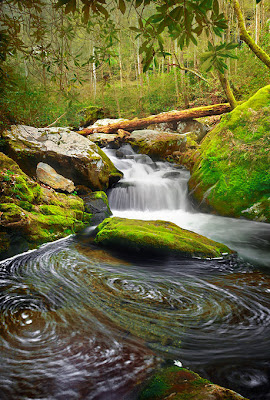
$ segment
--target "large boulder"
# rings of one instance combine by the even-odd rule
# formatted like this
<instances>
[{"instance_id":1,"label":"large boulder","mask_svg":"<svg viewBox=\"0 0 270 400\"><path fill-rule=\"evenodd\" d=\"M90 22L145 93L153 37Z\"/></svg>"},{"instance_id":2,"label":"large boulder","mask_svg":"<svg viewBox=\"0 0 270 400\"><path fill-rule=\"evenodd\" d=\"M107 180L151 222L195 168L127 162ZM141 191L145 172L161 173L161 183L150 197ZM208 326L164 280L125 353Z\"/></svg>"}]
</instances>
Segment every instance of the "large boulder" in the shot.
<instances>
[{"instance_id":1,"label":"large boulder","mask_svg":"<svg viewBox=\"0 0 270 400\"><path fill-rule=\"evenodd\" d=\"M40 185L25 174L13 160L0 152L0 258L12 255L29 248L33 248L42 243L54 240L76 232L91 222L92 213L85 211L83 200L75 195L68 195L61 193L57 193Z\"/></svg>"},{"instance_id":2,"label":"large boulder","mask_svg":"<svg viewBox=\"0 0 270 400\"><path fill-rule=\"evenodd\" d=\"M141 153L146 154L152 157L161 159L165 159L169 156L176 151L184 151L186 148L186 139L185 135L181 135L176 133L165 132L161 132L157 130L144 129L142 130L136 130L131 133L127 140L133 147Z\"/></svg>"},{"instance_id":3,"label":"large boulder","mask_svg":"<svg viewBox=\"0 0 270 400\"><path fill-rule=\"evenodd\" d=\"M213 241L205 237L190 231L181 228L171 222L161 221L146 221L114 217L106 219L97 227L97 233L95 239L95 243L104 246L115 249L125 250L129 252L135 252L158 254L164 255L173 254L188 257L219 257L226 253L233 253L227 246Z\"/></svg>"},{"instance_id":4,"label":"large boulder","mask_svg":"<svg viewBox=\"0 0 270 400\"><path fill-rule=\"evenodd\" d=\"M270 84L260 90L246 102L238 106L230 113L222 117L221 121L206 137L202 143L189 183L189 187L193 195L198 202L217 211L222 215L238 217L242 216L261 221L270 222L270 154L269 150L270 114Z\"/></svg>"},{"instance_id":5,"label":"large boulder","mask_svg":"<svg viewBox=\"0 0 270 400\"><path fill-rule=\"evenodd\" d=\"M39 162L44 162L50 165L60 174L73 181L75 185L84 185L89 187L93 190L105 190L112 184L118 181L122 176L121 172L117 170L109 159L97 145L81 135L66 128L37 128L21 125L13 126L2 134L7 143L8 153L20 166L27 174L35 176L36 167Z\"/></svg>"},{"instance_id":6,"label":"large boulder","mask_svg":"<svg viewBox=\"0 0 270 400\"><path fill-rule=\"evenodd\" d=\"M171 366L160 370L153 374L140 390L137 396L138 400L163 400L167 399L176 400L184 400L188 399L197 400L247 400L239 394L233 391L217 385L213 384L209 381L201 377L197 374L189 370L175 366Z\"/></svg>"}]
</instances>

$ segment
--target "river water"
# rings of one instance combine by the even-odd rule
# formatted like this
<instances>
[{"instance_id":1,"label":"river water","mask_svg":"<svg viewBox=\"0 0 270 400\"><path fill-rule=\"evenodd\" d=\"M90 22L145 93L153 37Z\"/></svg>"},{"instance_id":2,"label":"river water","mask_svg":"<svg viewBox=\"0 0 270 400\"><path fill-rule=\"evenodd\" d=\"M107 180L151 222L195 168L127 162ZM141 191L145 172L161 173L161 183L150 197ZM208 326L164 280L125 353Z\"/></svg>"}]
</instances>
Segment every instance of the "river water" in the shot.
<instances>
[{"instance_id":1,"label":"river water","mask_svg":"<svg viewBox=\"0 0 270 400\"><path fill-rule=\"evenodd\" d=\"M187 192L188 170L162 162L153 162L148 156L136 155L129 146L125 146L115 154L115 150L105 150L117 167L124 172L124 178L109 192L109 200L114 215L129 218L169 220L181 226L227 244L238 252L239 258L209 260L148 257L108 252L91 244L92 228L87 229L79 235L45 245L38 249L0 262L1 351L0 358L0 400L75 399L136 400L135 385L145 379L154 368L176 360L214 382L233 389L253 400L266 400L270 398L270 225L216 216L199 212L190 200Z\"/></svg>"}]
</instances>

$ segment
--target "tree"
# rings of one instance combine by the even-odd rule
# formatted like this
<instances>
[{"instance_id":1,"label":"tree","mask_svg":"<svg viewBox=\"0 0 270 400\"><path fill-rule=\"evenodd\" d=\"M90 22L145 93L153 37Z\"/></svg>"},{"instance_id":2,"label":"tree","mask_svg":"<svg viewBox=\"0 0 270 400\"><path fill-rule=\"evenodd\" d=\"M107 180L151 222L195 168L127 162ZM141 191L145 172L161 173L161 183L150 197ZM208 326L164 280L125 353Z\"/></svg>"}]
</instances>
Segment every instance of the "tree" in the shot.
<instances>
[{"instance_id":1,"label":"tree","mask_svg":"<svg viewBox=\"0 0 270 400\"><path fill-rule=\"evenodd\" d=\"M246 28L244 19L243 15L241 11L240 5L238 0L233 0L233 6L237 17L240 34L240 39L244 41L249 47L254 54L270 69L270 57L255 41L249 34ZM256 3L258 4L262 1L260 0L256 0Z\"/></svg>"}]
</instances>

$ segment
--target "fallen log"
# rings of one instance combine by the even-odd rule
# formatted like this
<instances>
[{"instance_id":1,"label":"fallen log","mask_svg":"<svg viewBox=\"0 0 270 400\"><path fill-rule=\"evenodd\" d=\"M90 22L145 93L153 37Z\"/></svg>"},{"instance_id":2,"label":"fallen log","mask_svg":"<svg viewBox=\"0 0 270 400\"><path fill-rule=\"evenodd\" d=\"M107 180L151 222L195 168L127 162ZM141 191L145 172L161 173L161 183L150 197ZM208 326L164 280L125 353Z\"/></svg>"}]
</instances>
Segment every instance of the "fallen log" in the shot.
<instances>
[{"instance_id":1,"label":"fallen log","mask_svg":"<svg viewBox=\"0 0 270 400\"><path fill-rule=\"evenodd\" d=\"M141 129L153 124L165 123L182 121L190 119L197 118L214 115L219 115L231 111L231 107L229 103L224 103L220 104L214 104L214 105L198 107L184 110L176 111L172 111L155 115L140 119L136 118L131 120L125 120L110 124L102 126L91 128L87 128L77 132L85 136L94 133L116 133L118 129L122 129L126 131L132 131L136 129Z\"/></svg>"}]
</instances>

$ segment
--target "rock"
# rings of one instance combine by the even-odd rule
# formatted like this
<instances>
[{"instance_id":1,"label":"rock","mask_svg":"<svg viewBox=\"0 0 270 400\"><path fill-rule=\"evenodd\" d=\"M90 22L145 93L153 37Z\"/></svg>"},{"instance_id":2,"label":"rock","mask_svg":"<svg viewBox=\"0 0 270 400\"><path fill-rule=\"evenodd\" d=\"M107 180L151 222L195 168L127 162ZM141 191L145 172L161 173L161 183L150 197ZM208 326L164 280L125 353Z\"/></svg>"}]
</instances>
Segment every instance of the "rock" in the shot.
<instances>
[{"instance_id":1,"label":"rock","mask_svg":"<svg viewBox=\"0 0 270 400\"><path fill-rule=\"evenodd\" d=\"M108 247L133 252L149 253L165 255L172 254L188 257L219 257L226 253L233 253L227 246L213 241L205 237L190 231L182 229L173 223L164 221L146 221L113 217L105 220L97 227L97 234L95 240L97 244Z\"/></svg>"},{"instance_id":2,"label":"rock","mask_svg":"<svg viewBox=\"0 0 270 400\"><path fill-rule=\"evenodd\" d=\"M73 181L75 185L84 185L89 187L93 190L105 190L112 184L116 182L122 177L122 173L116 169L110 160L98 146L86 138L66 128L36 128L20 125L11 127L2 134L6 140L9 154L20 166L27 174L34 176L36 171L36 166L38 162L44 162L50 165L60 174Z\"/></svg>"},{"instance_id":3,"label":"rock","mask_svg":"<svg viewBox=\"0 0 270 400\"><path fill-rule=\"evenodd\" d=\"M54 169L47 164L40 162L37 166L36 174L38 180L46 185L47 185L54 189L59 189L66 192L71 193L75 190L75 186L73 182L70 180L57 173Z\"/></svg>"},{"instance_id":4,"label":"rock","mask_svg":"<svg viewBox=\"0 0 270 400\"><path fill-rule=\"evenodd\" d=\"M121 146L117 144L115 145L118 135L116 134L107 134L99 133L95 133L88 136L87 137L87 138L101 147L105 147L108 146L114 148L118 148Z\"/></svg>"},{"instance_id":5,"label":"rock","mask_svg":"<svg viewBox=\"0 0 270 400\"><path fill-rule=\"evenodd\" d=\"M269 142L270 122L269 116L270 112L270 84L260 90L246 102L236 107L233 111L222 117L221 122L206 136L201 145L189 184L189 188L195 198L202 206L209 207L222 215L236 217L245 216L252 219L270 222L269 206L270 188L270 172L269 168L270 162Z\"/></svg>"},{"instance_id":6,"label":"rock","mask_svg":"<svg viewBox=\"0 0 270 400\"><path fill-rule=\"evenodd\" d=\"M151 157L161 159L165 159L169 156L175 151L184 151L186 147L186 140L185 136L175 133L160 132L156 130L145 129L143 130L139 130L133 131L127 140L132 146L141 153L149 155Z\"/></svg>"},{"instance_id":7,"label":"rock","mask_svg":"<svg viewBox=\"0 0 270 400\"><path fill-rule=\"evenodd\" d=\"M94 106L89 106L79 111L77 114L81 119L80 123L80 127L86 127L95 123L98 119L103 118L109 116L109 111L103 108Z\"/></svg>"},{"instance_id":8,"label":"rock","mask_svg":"<svg viewBox=\"0 0 270 400\"><path fill-rule=\"evenodd\" d=\"M97 225L101 223L105 218L107 218L112 215L112 213L109 206L108 199L106 193L100 191L98 192L94 192L90 194L86 195L82 195L81 198L84 200L85 210L90 213L93 214L91 222L92 225Z\"/></svg>"},{"instance_id":9,"label":"rock","mask_svg":"<svg viewBox=\"0 0 270 400\"><path fill-rule=\"evenodd\" d=\"M188 119L190 120L183 121L166 123L156 124L151 125L146 129L156 130L160 132L173 133L177 133L182 134L191 133L195 134L196 139L199 143L200 142L209 130L209 127L205 124L203 124L203 123L193 119Z\"/></svg>"},{"instance_id":10,"label":"rock","mask_svg":"<svg viewBox=\"0 0 270 400\"><path fill-rule=\"evenodd\" d=\"M145 383L137 396L138 400L160 400L171 399L184 400L188 399L197 400L247 400L239 394L233 391L217 385L213 384L209 381L200 377L199 375L189 370L175 366L171 366L162 369L153 374L151 378Z\"/></svg>"},{"instance_id":11,"label":"rock","mask_svg":"<svg viewBox=\"0 0 270 400\"><path fill-rule=\"evenodd\" d=\"M4 258L14 255L18 251L22 251L33 248L42 243L52 241L76 232L91 222L92 214L89 212L85 212L83 200L77 196L54 192L54 190L42 187L26 175L13 160L0 152L0 257ZM23 243L23 247L18 247L14 248L14 243Z\"/></svg>"},{"instance_id":12,"label":"rock","mask_svg":"<svg viewBox=\"0 0 270 400\"><path fill-rule=\"evenodd\" d=\"M121 118L116 119L107 118L103 119L100 119L98 120L93 124L87 127L90 128L96 128L100 126L105 126L109 124L113 124L118 122L125 121L125 119Z\"/></svg>"},{"instance_id":13,"label":"rock","mask_svg":"<svg viewBox=\"0 0 270 400\"><path fill-rule=\"evenodd\" d=\"M191 133L195 134L196 140L198 143L202 140L209 130L209 127L196 120L191 119L186 121L181 121L177 123L177 132L181 134L187 133Z\"/></svg>"}]
</instances>

